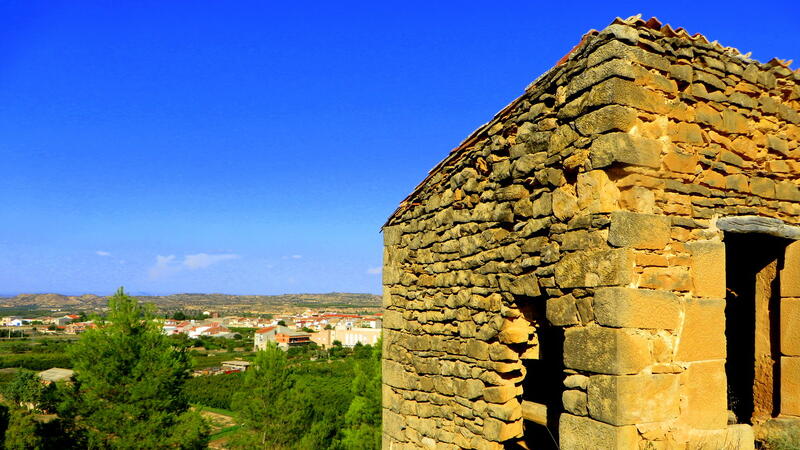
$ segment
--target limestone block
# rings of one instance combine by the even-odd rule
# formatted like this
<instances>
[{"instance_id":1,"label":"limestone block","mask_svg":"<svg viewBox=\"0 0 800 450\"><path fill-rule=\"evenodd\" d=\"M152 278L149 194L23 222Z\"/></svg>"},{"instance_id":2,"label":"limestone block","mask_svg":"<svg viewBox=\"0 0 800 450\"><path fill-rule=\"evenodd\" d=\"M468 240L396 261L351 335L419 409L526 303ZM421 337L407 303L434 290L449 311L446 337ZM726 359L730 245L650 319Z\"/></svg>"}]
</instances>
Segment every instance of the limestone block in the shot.
<instances>
[{"instance_id":1,"label":"limestone block","mask_svg":"<svg viewBox=\"0 0 800 450\"><path fill-rule=\"evenodd\" d=\"M640 186L634 186L622 192L620 196L620 203L623 208L636 212L652 214L655 204L655 199L654 192L650 189Z\"/></svg>"},{"instance_id":2,"label":"limestone block","mask_svg":"<svg viewBox=\"0 0 800 450\"><path fill-rule=\"evenodd\" d=\"M496 361L516 361L519 356L517 352L510 348L506 345L495 342L489 345L489 355L491 360Z\"/></svg>"},{"instance_id":3,"label":"limestone block","mask_svg":"<svg viewBox=\"0 0 800 450\"><path fill-rule=\"evenodd\" d=\"M412 389L416 388L412 375L405 371L404 367L399 363L384 358L382 362L382 378L384 383L391 386L406 389Z\"/></svg>"},{"instance_id":4,"label":"limestone block","mask_svg":"<svg viewBox=\"0 0 800 450\"><path fill-rule=\"evenodd\" d=\"M564 346L564 362L566 367L574 369L607 374L635 374L653 362L647 339L632 330L591 326L570 328L565 331Z\"/></svg>"},{"instance_id":5,"label":"limestone block","mask_svg":"<svg viewBox=\"0 0 800 450\"><path fill-rule=\"evenodd\" d=\"M670 221L667 216L663 216L623 211L616 211L611 214L611 220L608 240L610 244L619 247L630 247L640 249L663 249L670 240Z\"/></svg>"},{"instance_id":6,"label":"limestone block","mask_svg":"<svg viewBox=\"0 0 800 450\"><path fill-rule=\"evenodd\" d=\"M518 420L508 423L492 418L485 418L483 424L483 435L486 439L497 442L502 442L522 435L523 429L523 425L522 420Z\"/></svg>"},{"instance_id":7,"label":"limestone block","mask_svg":"<svg viewBox=\"0 0 800 450\"><path fill-rule=\"evenodd\" d=\"M663 159L664 164L670 171L686 173L694 173L697 167L699 159L697 155L678 148L679 147L673 145Z\"/></svg>"},{"instance_id":8,"label":"limestone block","mask_svg":"<svg viewBox=\"0 0 800 450\"><path fill-rule=\"evenodd\" d=\"M597 137L592 143L590 150L590 160L594 169L607 166L615 162L655 168L659 168L661 164L661 152L663 148L663 143L657 140L630 135L626 133L609 133Z\"/></svg>"},{"instance_id":9,"label":"limestone block","mask_svg":"<svg viewBox=\"0 0 800 450\"><path fill-rule=\"evenodd\" d=\"M652 91L637 85L633 82L616 78L612 78L594 86L591 90L584 103L585 106L589 106L615 104L625 105L651 112L658 113L664 113L668 112L670 108L662 96Z\"/></svg>"},{"instance_id":10,"label":"limestone block","mask_svg":"<svg viewBox=\"0 0 800 450\"><path fill-rule=\"evenodd\" d=\"M691 299L686 301L683 327L680 332L676 357L676 361L683 361L687 362L703 360L722 359L726 358L725 317L724 313L725 301L721 299Z\"/></svg>"},{"instance_id":11,"label":"limestone block","mask_svg":"<svg viewBox=\"0 0 800 450\"><path fill-rule=\"evenodd\" d=\"M800 357L781 357L780 376L781 380L780 389L780 413L783 415L800 416Z\"/></svg>"},{"instance_id":12,"label":"limestone block","mask_svg":"<svg viewBox=\"0 0 800 450\"><path fill-rule=\"evenodd\" d=\"M754 450L755 446L755 439L753 429L750 425L742 424L738 425L732 425L720 430L690 430L688 434L688 441L685 448L687 450L706 450L710 449L719 450Z\"/></svg>"},{"instance_id":13,"label":"limestone block","mask_svg":"<svg viewBox=\"0 0 800 450\"><path fill-rule=\"evenodd\" d=\"M587 388L589 380L588 376L578 374L574 374L566 377L563 382L564 386L571 389L576 388L583 390Z\"/></svg>"},{"instance_id":14,"label":"limestone block","mask_svg":"<svg viewBox=\"0 0 800 450\"><path fill-rule=\"evenodd\" d=\"M560 450L595 450L599 449L610 450L622 450L639 449L639 436L635 426L626 426L618 427L587 418L564 413L559 421Z\"/></svg>"},{"instance_id":15,"label":"limestone block","mask_svg":"<svg viewBox=\"0 0 800 450\"><path fill-rule=\"evenodd\" d=\"M565 410L570 413L582 416L586 416L588 414L587 403L587 393L579 390L565 390L562 395L562 402Z\"/></svg>"},{"instance_id":16,"label":"limestone block","mask_svg":"<svg viewBox=\"0 0 800 450\"><path fill-rule=\"evenodd\" d=\"M705 240L701 241L690 242L685 245L691 256L691 274L693 286L693 295L698 297L725 298L726 294L725 247L722 242Z\"/></svg>"},{"instance_id":17,"label":"limestone block","mask_svg":"<svg viewBox=\"0 0 800 450\"><path fill-rule=\"evenodd\" d=\"M612 130L627 132L635 125L637 117L636 111L630 108L618 105L610 105L583 115L576 119L575 123L579 132L585 135L597 134Z\"/></svg>"},{"instance_id":18,"label":"limestone block","mask_svg":"<svg viewBox=\"0 0 800 450\"><path fill-rule=\"evenodd\" d=\"M620 192L615 183L611 181L605 171L601 170L595 170L578 174L577 179L577 185L578 207L583 210L591 214L612 212L619 209L619 204Z\"/></svg>"},{"instance_id":19,"label":"limestone block","mask_svg":"<svg viewBox=\"0 0 800 450\"><path fill-rule=\"evenodd\" d=\"M775 187L776 191L776 196L779 200L796 201L800 201L800 189L797 185L790 181L777 182Z\"/></svg>"},{"instance_id":20,"label":"limestone block","mask_svg":"<svg viewBox=\"0 0 800 450\"><path fill-rule=\"evenodd\" d=\"M634 259L630 249L609 249L607 250L598 250L578 251L565 255L556 265L554 271L557 285L562 288L586 287L626 285L630 282L633 276Z\"/></svg>"},{"instance_id":21,"label":"limestone block","mask_svg":"<svg viewBox=\"0 0 800 450\"><path fill-rule=\"evenodd\" d=\"M723 359L718 361L696 362L691 364L686 372L682 376L681 395L686 398L685 408L681 412L680 421L692 428L699 429L718 429L725 428L727 421L727 381Z\"/></svg>"},{"instance_id":22,"label":"limestone block","mask_svg":"<svg viewBox=\"0 0 800 450\"><path fill-rule=\"evenodd\" d=\"M505 384L507 385L495 386L486 388L483 392L483 397L486 402L502 404L516 397L518 388L513 384Z\"/></svg>"},{"instance_id":23,"label":"limestone block","mask_svg":"<svg viewBox=\"0 0 800 450\"><path fill-rule=\"evenodd\" d=\"M760 177L752 177L750 180L751 190L753 194L763 197L770 198L775 198L775 182L771 179Z\"/></svg>"},{"instance_id":24,"label":"limestone block","mask_svg":"<svg viewBox=\"0 0 800 450\"><path fill-rule=\"evenodd\" d=\"M579 323L578 310L577 310L575 298L570 294L560 297L548 298L546 302L546 316L551 325L562 326L574 325Z\"/></svg>"},{"instance_id":25,"label":"limestone block","mask_svg":"<svg viewBox=\"0 0 800 450\"><path fill-rule=\"evenodd\" d=\"M690 291L692 287L690 272L687 267L679 266L674 266L670 267L648 267L643 269L639 281L639 286L645 288L673 291Z\"/></svg>"},{"instance_id":26,"label":"limestone block","mask_svg":"<svg viewBox=\"0 0 800 450\"><path fill-rule=\"evenodd\" d=\"M554 191L552 195L552 210L554 215L561 220L566 220L574 216L578 210L578 198L566 188L559 188Z\"/></svg>"},{"instance_id":27,"label":"limestone block","mask_svg":"<svg viewBox=\"0 0 800 450\"><path fill-rule=\"evenodd\" d=\"M498 334L498 338L500 342L507 344L513 344L524 343L528 342L529 335L531 330L527 327L520 327L517 326L505 328Z\"/></svg>"},{"instance_id":28,"label":"limestone block","mask_svg":"<svg viewBox=\"0 0 800 450\"><path fill-rule=\"evenodd\" d=\"M461 380L459 379L453 379L454 394L469 399L480 397L484 388L484 384L480 380L474 379Z\"/></svg>"},{"instance_id":29,"label":"limestone block","mask_svg":"<svg viewBox=\"0 0 800 450\"><path fill-rule=\"evenodd\" d=\"M796 298L789 299L785 298L781 299L780 314L780 346L782 354L788 356L800 356L800 299Z\"/></svg>"},{"instance_id":30,"label":"limestone block","mask_svg":"<svg viewBox=\"0 0 800 450\"><path fill-rule=\"evenodd\" d=\"M780 293L782 297L800 297L800 241L794 241L786 247L783 266L780 272Z\"/></svg>"},{"instance_id":31,"label":"limestone block","mask_svg":"<svg viewBox=\"0 0 800 450\"><path fill-rule=\"evenodd\" d=\"M588 409L591 417L600 421L614 425L625 425L650 422L659 422L677 418L679 411L679 376L674 374L642 374L638 375L618 376L598 375L590 377L588 389Z\"/></svg>"},{"instance_id":32,"label":"limestone block","mask_svg":"<svg viewBox=\"0 0 800 450\"><path fill-rule=\"evenodd\" d=\"M615 287L596 289L594 300L594 310L595 318L599 324L614 327L643 328L674 329L678 327L680 318L680 304L676 295L671 292Z\"/></svg>"},{"instance_id":33,"label":"limestone block","mask_svg":"<svg viewBox=\"0 0 800 450\"><path fill-rule=\"evenodd\" d=\"M394 310L388 309L384 309L384 313L382 323L383 327L390 329L401 329L404 321L401 312Z\"/></svg>"},{"instance_id":34,"label":"limestone block","mask_svg":"<svg viewBox=\"0 0 800 450\"><path fill-rule=\"evenodd\" d=\"M561 250L564 251L587 249L604 247L607 239L607 234L601 231L576 230L565 233L562 238Z\"/></svg>"},{"instance_id":35,"label":"limestone block","mask_svg":"<svg viewBox=\"0 0 800 450\"><path fill-rule=\"evenodd\" d=\"M487 404L487 411L489 415L498 419L508 422L516 421L522 417L522 407L520 403L517 399L513 398L503 404Z\"/></svg>"},{"instance_id":36,"label":"limestone block","mask_svg":"<svg viewBox=\"0 0 800 450\"><path fill-rule=\"evenodd\" d=\"M382 430L384 434L388 435L392 438L401 441L405 440L404 428L406 427L406 421L402 416L383 408L382 415Z\"/></svg>"},{"instance_id":37,"label":"limestone block","mask_svg":"<svg viewBox=\"0 0 800 450\"><path fill-rule=\"evenodd\" d=\"M541 295L538 279L534 273L530 273L516 278L508 285L508 291L515 295L535 297Z\"/></svg>"}]
</instances>

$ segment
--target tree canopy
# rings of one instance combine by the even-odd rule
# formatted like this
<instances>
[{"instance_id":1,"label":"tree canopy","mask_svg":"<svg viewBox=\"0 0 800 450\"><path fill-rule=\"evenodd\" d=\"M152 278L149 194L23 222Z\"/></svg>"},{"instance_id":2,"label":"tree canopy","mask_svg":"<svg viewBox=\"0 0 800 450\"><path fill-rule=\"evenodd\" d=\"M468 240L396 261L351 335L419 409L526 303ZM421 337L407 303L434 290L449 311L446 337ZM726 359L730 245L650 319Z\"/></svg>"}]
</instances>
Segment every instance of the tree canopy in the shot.
<instances>
[{"instance_id":1,"label":"tree canopy","mask_svg":"<svg viewBox=\"0 0 800 450\"><path fill-rule=\"evenodd\" d=\"M189 376L190 362L185 347L173 345L152 320L152 313L120 288L109 300L108 320L96 328L87 330L70 352L76 374L75 390L71 400L64 404L62 414L74 419L76 426L86 431L90 446L105 448L198 448L204 445L206 428L199 416L188 411L189 405L183 393L183 384Z\"/></svg>"}]
</instances>

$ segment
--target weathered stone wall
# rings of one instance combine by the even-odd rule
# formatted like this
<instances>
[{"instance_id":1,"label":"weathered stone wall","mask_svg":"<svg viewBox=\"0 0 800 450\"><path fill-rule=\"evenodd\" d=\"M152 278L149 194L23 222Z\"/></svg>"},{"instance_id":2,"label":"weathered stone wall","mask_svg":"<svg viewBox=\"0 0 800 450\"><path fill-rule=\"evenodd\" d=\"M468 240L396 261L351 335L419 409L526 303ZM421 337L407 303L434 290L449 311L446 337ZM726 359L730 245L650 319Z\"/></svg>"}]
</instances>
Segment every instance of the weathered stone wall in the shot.
<instances>
[{"instance_id":1,"label":"weathered stone wall","mask_svg":"<svg viewBox=\"0 0 800 450\"><path fill-rule=\"evenodd\" d=\"M564 327L564 385L540 387L544 390L564 389L560 425L561 448L668 448L687 444L752 448L752 431L746 426L728 426L725 369L725 248L716 218L733 215L773 216L793 225L800 222L797 176L800 171L800 75L775 62L766 65L751 61L736 52L649 21L618 21L601 32L590 33L564 62L540 78L519 98L452 152L400 207L385 226L384 283L384 447L497 448L522 436L525 428L539 426L521 420L522 381L527 375L522 360L538 358L538 330L547 325ZM800 372L798 335L782 326L781 388L795 392L784 397L783 413L800 416L796 399ZM782 288L781 320L798 321L800 292Z\"/></svg>"}]
</instances>

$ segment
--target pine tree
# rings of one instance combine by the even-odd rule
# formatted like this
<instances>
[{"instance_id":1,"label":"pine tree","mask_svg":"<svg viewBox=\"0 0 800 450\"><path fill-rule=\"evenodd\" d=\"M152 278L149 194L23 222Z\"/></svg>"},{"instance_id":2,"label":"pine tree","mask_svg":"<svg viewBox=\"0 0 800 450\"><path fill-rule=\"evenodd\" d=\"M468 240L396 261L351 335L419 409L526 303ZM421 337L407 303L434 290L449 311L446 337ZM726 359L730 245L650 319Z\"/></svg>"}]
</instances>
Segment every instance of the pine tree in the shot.
<instances>
[{"instance_id":1,"label":"pine tree","mask_svg":"<svg viewBox=\"0 0 800 450\"><path fill-rule=\"evenodd\" d=\"M381 417L382 413L381 404L381 342L379 341L372 350L372 354L365 358L356 360L355 371L352 387L354 397L345 415L345 423L346 427L343 431L342 446L349 450L368 450L381 448Z\"/></svg>"},{"instance_id":2,"label":"pine tree","mask_svg":"<svg viewBox=\"0 0 800 450\"><path fill-rule=\"evenodd\" d=\"M291 442L296 435L291 428L295 421L292 415L292 408L287 399L292 387L292 380L290 375L286 353L277 347L276 343L270 342L265 349L258 352L253 364L245 374L243 390L234 397L233 406L249 433L243 433L238 444L241 448L261 448L266 449L281 448Z\"/></svg>"},{"instance_id":3,"label":"pine tree","mask_svg":"<svg viewBox=\"0 0 800 450\"><path fill-rule=\"evenodd\" d=\"M189 405L183 393L183 383L189 378L190 360L184 347L175 347L152 320L152 313L120 289L109 300L108 322L101 322L97 328L87 330L70 352L76 374L75 391L69 402L64 402L61 414L74 420L75 425L86 432L90 446L104 448L203 448L207 437L207 428L201 418L188 410Z\"/></svg>"}]
</instances>

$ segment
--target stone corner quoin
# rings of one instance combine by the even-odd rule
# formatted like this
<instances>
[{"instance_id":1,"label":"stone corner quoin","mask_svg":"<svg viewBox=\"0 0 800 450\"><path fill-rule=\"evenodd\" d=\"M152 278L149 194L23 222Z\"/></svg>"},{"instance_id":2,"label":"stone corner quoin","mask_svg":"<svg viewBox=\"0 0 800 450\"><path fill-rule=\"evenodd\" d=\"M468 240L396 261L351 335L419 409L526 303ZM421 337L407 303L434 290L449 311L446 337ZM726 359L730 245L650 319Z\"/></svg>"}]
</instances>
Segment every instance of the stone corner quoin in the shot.
<instances>
[{"instance_id":1,"label":"stone corner quoin","mask_svg":"<svg viewBox=\"0 0 800 450\"><path fill-rule=\"evenodd\" d=\"M545 423L564 450L590 448L662 448L665 443L692 448L753 448L753 427L728 424L725 326L727 234L715 225L719 218L757 215L789 226L800 225L800 73L775 60L763 65L734 50L651 20L631 18L587 34L575 49L445 158L401 204L384 226L383 448L444 448L497 449L525 439L534 448ZM780 348L780 416L800 419L800 272L800 248L791 244L780 258Z\"/></svg>"}]
</instances>

